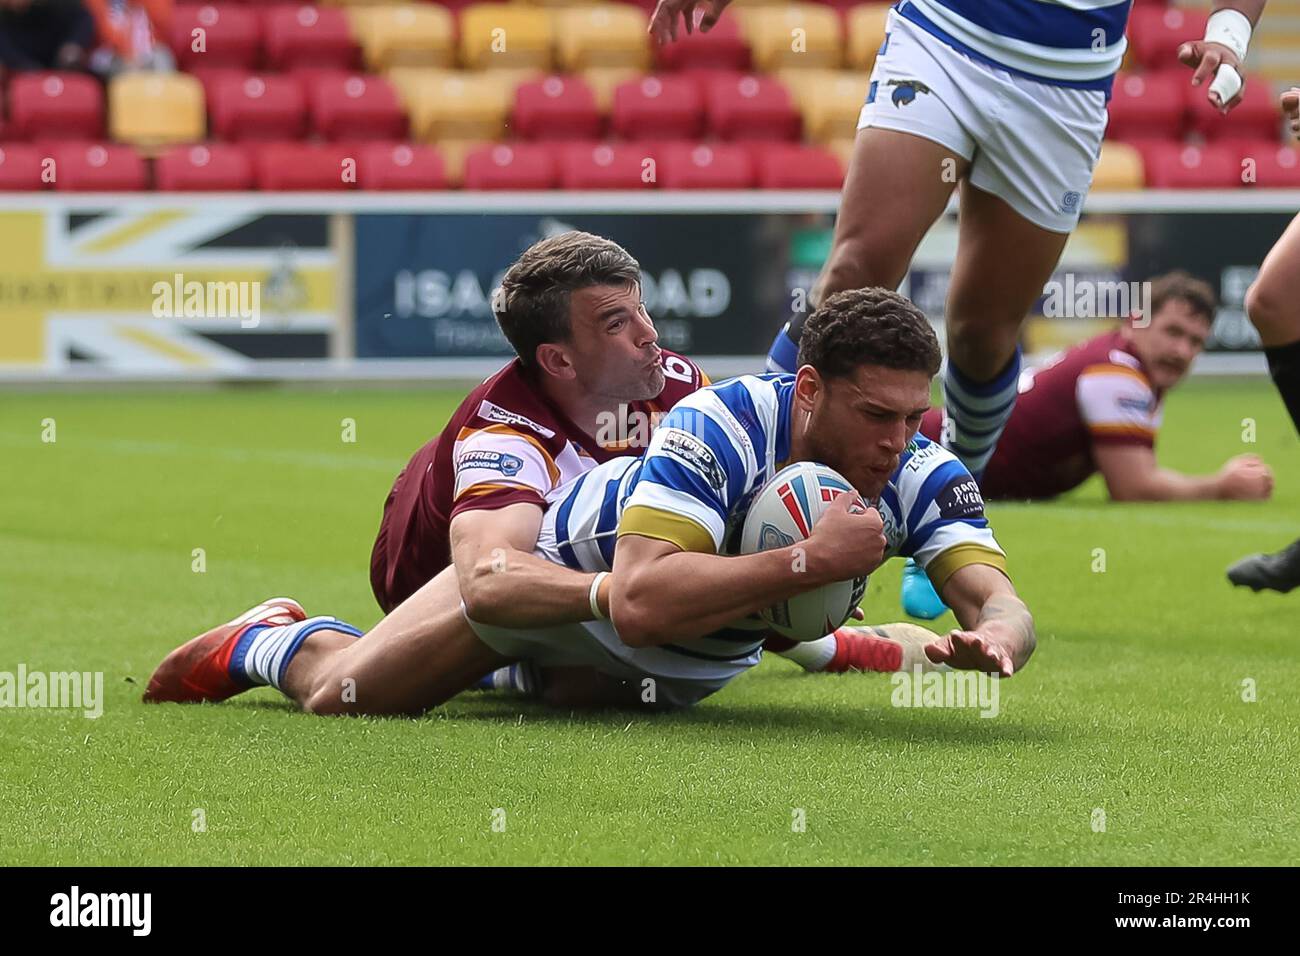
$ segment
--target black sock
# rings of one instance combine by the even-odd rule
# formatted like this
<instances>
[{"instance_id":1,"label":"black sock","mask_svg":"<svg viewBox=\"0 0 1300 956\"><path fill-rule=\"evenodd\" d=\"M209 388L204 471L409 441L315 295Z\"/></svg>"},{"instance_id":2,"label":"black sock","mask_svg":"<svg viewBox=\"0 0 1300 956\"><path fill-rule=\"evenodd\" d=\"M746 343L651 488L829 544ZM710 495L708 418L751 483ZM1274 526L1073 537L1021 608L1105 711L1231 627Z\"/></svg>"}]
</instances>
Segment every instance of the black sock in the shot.
<instances>
[{"instance_id":1,"label":"black sock","mask_svg":"<svg viewBox=\"0 0 1300 956\"><path fill-rule=\"evenodd\" d=\"M1299 435L1300 433L1300 340L1285 345L1268 347L1264 349L1272 379L1289 413Z\"/></svg>"}]
</instances>

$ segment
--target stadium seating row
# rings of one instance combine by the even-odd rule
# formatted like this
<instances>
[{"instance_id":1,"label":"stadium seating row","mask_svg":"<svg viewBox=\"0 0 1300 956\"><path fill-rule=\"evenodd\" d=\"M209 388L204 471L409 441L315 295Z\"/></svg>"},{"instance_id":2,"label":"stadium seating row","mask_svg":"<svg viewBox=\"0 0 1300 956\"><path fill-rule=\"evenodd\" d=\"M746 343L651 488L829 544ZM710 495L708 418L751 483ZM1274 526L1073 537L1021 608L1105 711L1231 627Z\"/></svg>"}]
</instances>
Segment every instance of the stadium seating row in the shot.
<instances>
[{"instance_id":1,"label":"stadium seating row","mask_svg":"<svg viewBox=\"0 0 1300 956\"><path fill-rule=\"evenodd\" d=\"M62 142L45 145L8 143L0 147L0 191L30 191L50 187L64 191L127 191L140 190L209 191L257 189L272 191L333 190L440 190L459 185L472 190L623 189L837 189L842 180L844 150L785 143L480 143L439 147L405 143L311 144L298 142L245 145L219 143L170 148L151 162L129 146ZM1194 146L1154 141L1137 144L1106 143L1096 174L1094 190L1152 188L1300 188L1300 149L1267 141L1222 143Z\"/></svg>"}]
</instances>

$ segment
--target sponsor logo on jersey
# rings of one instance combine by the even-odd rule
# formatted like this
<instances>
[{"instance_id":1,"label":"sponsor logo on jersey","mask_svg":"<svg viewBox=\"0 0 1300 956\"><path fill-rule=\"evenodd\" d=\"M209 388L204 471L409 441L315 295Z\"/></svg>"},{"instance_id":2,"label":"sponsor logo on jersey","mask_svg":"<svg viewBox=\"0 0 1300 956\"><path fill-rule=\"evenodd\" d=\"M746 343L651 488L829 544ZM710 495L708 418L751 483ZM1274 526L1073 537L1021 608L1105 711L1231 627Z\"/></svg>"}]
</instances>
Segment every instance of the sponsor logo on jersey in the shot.
<instances>
[{"instance_id":1,"label":"sponsor logo on jersey","mask_svg":"<svg viewBox=\"0 0 1300 956\"><path fill-rule=\"evenodd\" d=\"M506 453L488 450L474 450L462 454L457 461L456 469L457 475L466 470L482 469L500 471L504 476L512 477L518 474L523 468L523 460L516 456Z\"/></svg>"},{"instance_id":2,"label":"sponsor logo on jersey","mask_svg":"<svg viewBox=\"0 0 1300 956\"><path fill-rule=\"evenodd\" d=\"M911 79L892 79L888 81L888 85L894 87L891 97L891 102L897 107L903 107L914 101L918 93L927 94L932 92L928 86L919 80Z\"/></svg>"},{"instance_id":3,"label":"sponsor logo on jersey","mask_svg":"<svg viewBox=\"0 0 1300 956\"><path fill-rule=\"evenodd\" d=\"M905 451L904 456L910 454L904 466L904 471L911 472L919 471L933 458L942 453L942 446L935 442L926 442L923 446L913 439Z\"/></svg>"},{"instance_id":4,"label":"sponsor logo on jersey","mask_svg":"<svg viewBox=\"0 0 1300 956\"><path fill-rule=\"evenodd\" d=\"M1152 410L1153 402L1151 398L1128 396L1118 396L1117 403L1121 408L1146 413Z\"/></svg>"},{"instance_id":5,"label":"sponsor logo on jersey","mask_svg":"<svg viewBox=\"0 0 1300 956\"><path fill-rule=\"evenodd\" d=\"M478 411L478 417L491 421L511 425L522 425L545 437L550 438L555 436L555 432L539 424L520 414L513 412L485 399L481 401Z\"/></svg>"},{"instance_id":6,"label":"sponsor logo on jersey","mask_svg":"<svg viewBox=\"0 0 1300 956\"><path fill-rule=\"evenodd\" d=\"M976 480L967 474L953 479L938 494L935 499L939 507L939 517L945 519L956 519L977 517L983 515L984 503Z\"/></svg>"},{"instance_id":7,"label":"sponsor logo on jersey","mask_svg":"<svg viewBox=\"0 0 1300 956\"><path fill-rule=\"evenodd\" d=\"M674 428L663 428L658 433L663 435L660 450L697 473L714 489L720 492L726 487L726 474L711 448L706 443L687 432Z\"/></svg>"}]
</instances>

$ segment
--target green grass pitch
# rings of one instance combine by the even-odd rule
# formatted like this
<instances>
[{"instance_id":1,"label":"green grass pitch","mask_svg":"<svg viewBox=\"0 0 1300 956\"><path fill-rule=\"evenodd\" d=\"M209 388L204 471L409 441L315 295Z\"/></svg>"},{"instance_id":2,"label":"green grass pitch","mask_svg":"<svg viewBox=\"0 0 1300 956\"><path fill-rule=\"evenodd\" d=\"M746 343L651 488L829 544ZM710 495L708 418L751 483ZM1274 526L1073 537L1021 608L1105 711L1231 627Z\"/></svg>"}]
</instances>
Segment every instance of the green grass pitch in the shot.
<instances>
[{"instance_id":1,"label":"green grass pitch","mask_svg":"<svg viewBox=\"0 0 1300 956\"><path fill-rule=\"evenodd\" d=\"M408 453L441 425L461 394L455 390L301 390L266 388L0 393L0 671L104 671L106 704L99 720L62 710L0 709L0 864L815 864L1291 864L1300 856L1296 769L1300 764L1300 598L1231 590L1224 566L1246 552L1281 547L1300 534L1300 445L1268 381L1193 381L1170 397L1159 451L1165 465L1204 472L1241 451L1257 451L1277 469L1278 493L1270 504L1108 505L1095 481L1058 504L990 508L1018 587L1035 613L1041 638L1029 668L1002 687L1000 716L983 720L975 710L892 708L887 677L811 677L773 658L691 711L675 715L555 713L512 697L466 694L420 720L310 718L265 689L216 706L145 706L138 698L151 669L172 646L271 595L292 594L309 609L368 627L379 618L368 589L368 554L384 496ZM897 561L874 575L865 604L871 621L899 620ZM1243 444L1243 419L1254 419L1257 441ZM193 570L201 547L207 570Z\"/></svg>"}]
</instances>

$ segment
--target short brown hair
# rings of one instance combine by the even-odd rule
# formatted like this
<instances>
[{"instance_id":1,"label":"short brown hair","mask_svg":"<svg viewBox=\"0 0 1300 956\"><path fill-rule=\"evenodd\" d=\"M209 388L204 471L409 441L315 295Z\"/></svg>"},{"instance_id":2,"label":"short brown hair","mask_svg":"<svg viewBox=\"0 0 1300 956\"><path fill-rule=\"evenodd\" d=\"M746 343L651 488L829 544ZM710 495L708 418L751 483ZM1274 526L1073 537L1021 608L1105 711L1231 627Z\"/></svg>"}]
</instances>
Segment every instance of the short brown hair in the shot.
<instances>
[{"instance_id":1,"label":"short brown hair","mask_svg":"<svg viewBox=\"0 0 1300 956\"><path fill-rule=\"evenodd\" d=\"M494 300L494 312L500 328L525 367L536 366L536 348L541 344L568 341L571 334L569 306L571 292L597 285L625 286L640 283L641 271L639 264L627 251L613 241L589 233L573 230L540 240L524 251L503 277L499 298Z\"/></svg>"},{"instance_id":2,"label":"short brown hair","mask_svg":"<svg viewBox=\"0 0 1300 956\"><path fill-rule=\"evenodd\" d=\"M804 323L798 355L798 365L811 365L823 378L849 377L858 366L869 364L906 371L922 371L931 377L937 374L941 363L941 350L936 336L927 318L911 301L896 292L881 287L842 291L826 298Z\"/></svg>"},{"instance_id":3,"label":"short brown hair","mask_svg":"<svg viewBox=\"0 0 1300 956\"><path fill-rule=\"evenodd\" d=\"M1193 312L1203 317L1207 323L1212 323L1215 317L1217 308L1217 297L1212 287L1206 282L1182 270L1176 270L1150 278L1151 287L1150 307L1151 313L1150 320L1169 300L1181 300L1187 303Z\"/></svg>"}]
</instances>

